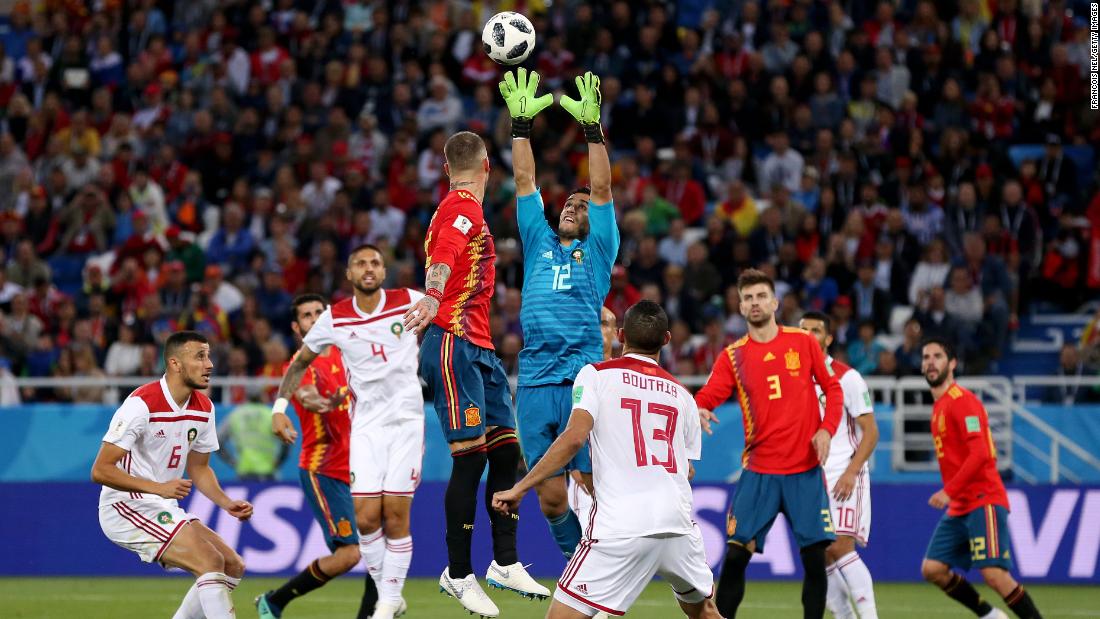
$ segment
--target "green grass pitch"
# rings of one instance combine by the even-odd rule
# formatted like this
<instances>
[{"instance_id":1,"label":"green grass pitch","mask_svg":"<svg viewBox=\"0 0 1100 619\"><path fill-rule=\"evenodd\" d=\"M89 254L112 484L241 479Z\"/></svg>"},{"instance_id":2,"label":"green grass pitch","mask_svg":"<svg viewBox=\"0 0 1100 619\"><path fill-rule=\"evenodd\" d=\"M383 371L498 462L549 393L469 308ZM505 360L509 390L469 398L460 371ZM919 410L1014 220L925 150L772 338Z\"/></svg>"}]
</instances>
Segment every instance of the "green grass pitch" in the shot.
<instances>
[{"instance_id":1,"label":"green grass pitch","mask_svg":"<svg viewBox=\"0 0 1100 619\"><path fill-rule=\"evenodd\" d=\"M182 578L165 576L156 578L0 578L1 616L10 619L76 618L81 619L142 619L171 617L190 582ZM876 583L879 614L883 617L969 617L969 613L929 585ZM361 577L341 578L295 602L283 616L289 619L314 619L355 616L361 591ZM800 583L750 582L739 618L801 618ZM1100 587L1068 586L1035 586L1028 587L1046 618L1097 617L1100 613ZM455 602L439 593L437 582L417 578L406 585L405 596L410 606L406 619L435 619L470 617ZM656 582L649 586L627 615L634 619L667 619L681 616L666 585ZM501 618L542 618L549 603L524 600L513 594L491 589L490 595L501 609ZM238 618L257 617L251 602L256 595L282 582L272 578L246 578L234 595ZM983 586L982 593L988 600L997 597Z\"/></svg>"}]
</instances>

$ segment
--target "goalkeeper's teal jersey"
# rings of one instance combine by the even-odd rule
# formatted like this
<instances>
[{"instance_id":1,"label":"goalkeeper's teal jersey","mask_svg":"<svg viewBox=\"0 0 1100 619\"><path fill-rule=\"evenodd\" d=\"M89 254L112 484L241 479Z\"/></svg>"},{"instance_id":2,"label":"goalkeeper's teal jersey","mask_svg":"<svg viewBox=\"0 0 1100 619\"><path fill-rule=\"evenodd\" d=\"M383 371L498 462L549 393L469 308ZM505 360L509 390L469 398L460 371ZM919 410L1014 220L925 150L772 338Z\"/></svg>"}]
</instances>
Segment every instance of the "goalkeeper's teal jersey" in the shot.
<instances>
[{"instance_id":1,"label":"goalkeeper's teal jersey","mask_svg":"<svg viewBox=\"0 0 1100 619\"><path fill-rule=\"evenodd\" d=\"M589 203L590 234L564 247L546 219L541 195L537 192L517 198L517 215L523 249L524 277L520 318L523 331L524 347L519 356L519 386L531 386L570 383L585 364L602 362L602 338L600 328L601 307L609 291L611 270L618 252L620 240L613 201L606 204Z\"/></svg>"}]
</instances>

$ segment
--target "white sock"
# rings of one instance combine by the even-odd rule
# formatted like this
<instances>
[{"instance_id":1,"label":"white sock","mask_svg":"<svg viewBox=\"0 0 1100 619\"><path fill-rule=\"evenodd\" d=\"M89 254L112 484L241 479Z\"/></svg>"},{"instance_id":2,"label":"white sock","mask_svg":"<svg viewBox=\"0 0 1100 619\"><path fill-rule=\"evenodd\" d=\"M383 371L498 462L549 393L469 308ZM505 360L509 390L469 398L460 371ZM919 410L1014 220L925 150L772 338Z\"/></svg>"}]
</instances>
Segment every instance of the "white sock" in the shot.
<instances>
[{"instance_id":1,"label":"white sock","mask_svg":"<svg viewBox=\"0 0 1100 619\"><path fill-rule=\"evenodd\" d=\"M207 619L232 619L236 617L235 610L230 594L230 583L227 576L220 572L209 572L201 575L197 580L196 586L203 613Z\"/></svg>"},{"instance_id":2,"label":"white sock","mask_svg":"<svg viewBox=\"0 0 1100 619\"><path fill-rule=\"evenodd\" d=\"M374 581L379 591L381 591L382 570L384 558L386 551L386 545L382 530L380 529L371 533L361 534L359 539L360 547L360 551L365 563L366 568Z\"/></svg>"},{"instance_id":3,"label":"white sock","mask_svg":"<svg viewBox=\"0 0 1100 619\"><path fill-rule=\"evenodd\" d=\"M852 552L839 559L836 563L837 571L842 573L844 579L847 583L851 598L861 619L877 619L877 612L874 595L872 578L867 567L856 552Z\"/></svg>"},{"instance_id":4,"label":"white sock","mask_svg":"<svg viewBox=\"0 0 1100 619\"><path fill-rule=\"evenodd\" d=\"M191 586L172 619L204 619L204 615L198 593L197 582Z\"/></svg>"},{"instance_id":5,"label":"white sock","mask_svg":"<svg viewBox=\"0 0 1100 619\"><path fill-rule=\"evenodd\" d=\"M827 595L827 607L837 619L845 619L855 617L853 610L849 601L849 593L848 586L840 572L836 567L836 563L826 567L826 572L828 584Z\"/></svg>"},{"instance_id":6,"label":"white sock","mask_svg":"<svg viewBox=\"0 0 1100 619\"><path fill-rule=\"evenodd\" d=\"M231 592L235 590L241 582L241 578L236 578L226 575L225 579L227 583L228 588Z\"/></svg>"},{"instance_id":7,"label":"white sock","mask_svg":"<svg viewBox=\"0 0 1100 619\"><path fill-rule=\"evenodd\" d=\"M400 602L402 589L410 566L413 548L412 537L407 536L402 538L393 539L387 538L385 544L386 551L382 567L382 579L379 588L379 600L396 603Z\"/></svg>"}]
</instances>

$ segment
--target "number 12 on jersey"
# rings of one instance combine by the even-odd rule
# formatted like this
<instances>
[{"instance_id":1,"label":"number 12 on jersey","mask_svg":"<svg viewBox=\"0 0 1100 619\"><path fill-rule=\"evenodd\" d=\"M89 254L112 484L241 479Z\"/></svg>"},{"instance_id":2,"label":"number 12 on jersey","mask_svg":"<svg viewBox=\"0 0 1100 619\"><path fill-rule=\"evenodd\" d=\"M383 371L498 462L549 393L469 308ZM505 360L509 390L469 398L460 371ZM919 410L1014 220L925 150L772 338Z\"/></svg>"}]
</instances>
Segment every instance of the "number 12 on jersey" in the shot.
<instances>
[{"instance_id":1,"label":"number 12 on jersey","mask_svg":"<svg viewBox=\"0 0 1100 619\"><path fill-rule=\"evenodd\" d=\"M655 403L649 403L646 409L650 415L659 415L665 417L664 428L657 428L653 430L652 435L653 440L664 442L667 448L667 452L665 461L658 460L657 456L649 456L646 444L647 439L642 428L642 420L643 402L637 399L629 398L621 398L621 408L631 414L636 461L638 467L653 465L661 466L671 473L677 473L677 467L673 444L673 439L675 435L678 412L676 408L667 405Z\"/></svg>"},{"instance_id":2,"label":"number 12 on jersey","mask_svg":"<svg viewBox=\"0 0 1100 619\"><path fill-rule=\"evenodd\" d=\"M569 280L571 276L571 267L568 263L563 265L553 265L552 267L554 272L552 284L552 290L567 290L571 289L571 284Z\"/></svg>"}]
</instances>

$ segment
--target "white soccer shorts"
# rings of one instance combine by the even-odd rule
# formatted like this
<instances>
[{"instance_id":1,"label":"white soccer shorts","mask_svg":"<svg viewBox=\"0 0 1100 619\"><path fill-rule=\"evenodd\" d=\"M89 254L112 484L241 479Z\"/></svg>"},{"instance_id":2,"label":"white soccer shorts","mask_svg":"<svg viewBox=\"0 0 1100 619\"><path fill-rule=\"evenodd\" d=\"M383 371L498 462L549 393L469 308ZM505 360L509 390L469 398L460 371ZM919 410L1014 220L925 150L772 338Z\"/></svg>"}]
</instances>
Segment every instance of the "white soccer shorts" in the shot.
<instances>
[{"instance_id":1,"label":"white soccer shorts","mask_svg":"<svg viewBox=\"0 0 1100 619\"><path fill-rule=\"evenodd\" d=\"M653 536L623 539L582 540L558 583L554 596L556 600L590 617L601 611L617 616L625 614L656 573L669 583L677 599L690 604L699 603L713 594L713 575L707 563L700 531L697 525L691 534Z\"/></svg>"},{"instance_id":2,"label":"white soccer shorts","mask_svg":"<svg viewBox=\"0 0 1100 619\"><path fill-rule=\"evenodd\" d=\"M865 465L857 476L855 486L851 495L845 501L837 501L833 496L833 488L845 469L825 470L831 512L836 536L852 536L860 546L866 546L868 542L871 522L871 504L870 481L868 469Z\"/></svg>"},{"instance_id":3,"label":"white soccer shorts","mask_svg":"<svg viewBox=\"0 0 1100 619\"><path fill-rule=\"evenodd\" d=\"M353 426L350 442L351 493L354 498L364 497L372 498L384 495L412 497L420 482L424 448L424 422L422 418L398 423L360 428Z\"/></svg>"},{"instance_id":4,"label":"white soccer shorts","mask_svg":"<svg viewBox=\"0 0 1100 619\"><path fill-rule=\"evenodd\" d=\"M99 507L99 518L102 530L108 539L118 545L139 555L142 561L150 563L159 561L179 531L188 523L199 518L189 514L178 506L176 501L157 497L128 500Z\"/></svg>"}]
</instances>

